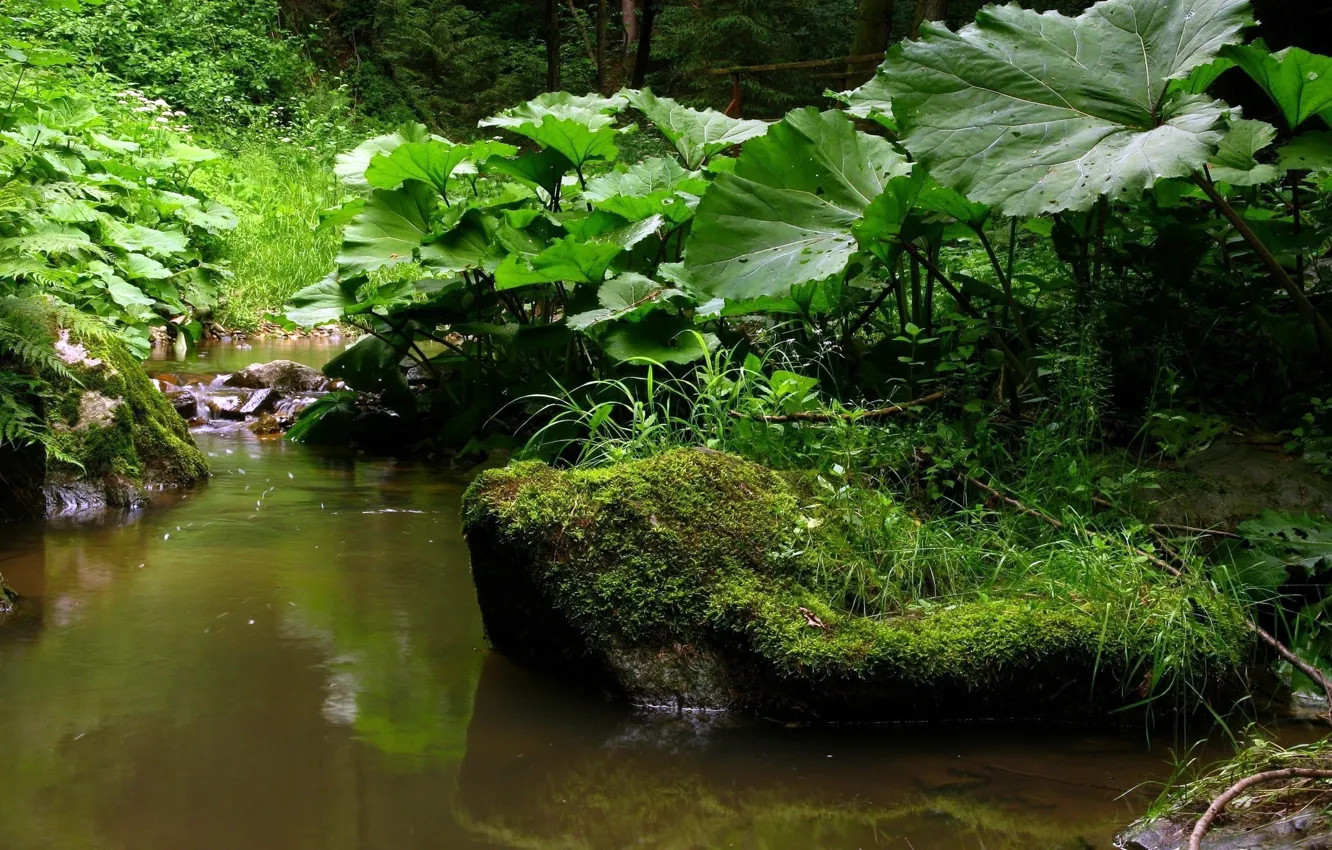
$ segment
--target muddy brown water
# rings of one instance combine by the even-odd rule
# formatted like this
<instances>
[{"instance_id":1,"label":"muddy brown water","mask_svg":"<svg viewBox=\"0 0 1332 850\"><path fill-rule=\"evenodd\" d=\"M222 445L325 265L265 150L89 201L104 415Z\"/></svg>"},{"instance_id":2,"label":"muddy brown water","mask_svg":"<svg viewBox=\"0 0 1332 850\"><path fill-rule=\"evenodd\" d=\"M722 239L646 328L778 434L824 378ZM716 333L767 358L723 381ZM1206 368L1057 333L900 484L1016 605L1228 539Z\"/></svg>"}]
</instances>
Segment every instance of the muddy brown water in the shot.
<instances>
[{"instance_id":1,"label":"muddy brown water","mask_svg":"<svg viewBox=\"0 0 1332 850\"><path fill-rule=\"evenodd\" d=\"M325 452L237 432L198 437L214 465L214 479L188 493L166 495L144 512L82 524L27 524L0 529L0 570L26 599L23 613L0 629L0 846L8 849L253 850L460 848L901 848L1101 848L1146 805L1181 739L1129 729L1113 732L1002 726L793 728L710 715L643 716L515 667L485 648L458 517L462 480L424 465ZM188 362L154 366L221 372L281 356L317 365L340 348L322 342L214 349Z\"/></svg>"}]
</instances>

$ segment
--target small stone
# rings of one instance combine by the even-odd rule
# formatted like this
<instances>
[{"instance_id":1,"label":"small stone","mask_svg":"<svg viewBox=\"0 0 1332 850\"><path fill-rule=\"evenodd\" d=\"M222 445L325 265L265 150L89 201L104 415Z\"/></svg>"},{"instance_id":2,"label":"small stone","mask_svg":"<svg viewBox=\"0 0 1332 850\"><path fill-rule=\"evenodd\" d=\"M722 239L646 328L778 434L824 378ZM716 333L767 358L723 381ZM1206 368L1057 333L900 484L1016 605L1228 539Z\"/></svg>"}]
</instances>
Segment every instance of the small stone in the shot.
<instances>
[{"instance_id":1,"label":"small stone","mask_svg":"<svg viewBox=\"0 0 1332 850\"><path fill-rule=\"evenodd\" d=\"M274 389L284 392L312 392L323 391L328 388L328 379L316 369L288 360L278 360L263 364L253 364L227 378L226 383L230 387L260 389Z\"/></svg>"}]
</instances>

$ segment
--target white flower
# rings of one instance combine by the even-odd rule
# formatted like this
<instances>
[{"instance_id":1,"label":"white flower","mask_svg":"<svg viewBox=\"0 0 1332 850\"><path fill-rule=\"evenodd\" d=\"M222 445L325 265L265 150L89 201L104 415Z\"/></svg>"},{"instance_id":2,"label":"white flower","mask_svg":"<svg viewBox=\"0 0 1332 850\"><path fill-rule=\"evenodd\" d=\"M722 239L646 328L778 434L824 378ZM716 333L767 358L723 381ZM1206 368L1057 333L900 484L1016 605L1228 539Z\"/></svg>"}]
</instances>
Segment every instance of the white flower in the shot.
<instances>
[{"instance_id":1,"label":"white flower","mask_svg":"<svg viewBox=\"0 0 1332 850\"><path fill-rule=\"evenodd\" d=\"M170 119L165 116L159 116L154 119L156 123L169 123Z\"/></svg>"},{"instance_id":2,"label":"white flower","mask_svg":"<svg viewBox=\"0 0 1332 850\"><path fill-rule=\"evenodd\" d=\"M138 113L151 112L155 109L151 106L140 106L133 109L134 112Z\"/></svg>"}]
</instances>

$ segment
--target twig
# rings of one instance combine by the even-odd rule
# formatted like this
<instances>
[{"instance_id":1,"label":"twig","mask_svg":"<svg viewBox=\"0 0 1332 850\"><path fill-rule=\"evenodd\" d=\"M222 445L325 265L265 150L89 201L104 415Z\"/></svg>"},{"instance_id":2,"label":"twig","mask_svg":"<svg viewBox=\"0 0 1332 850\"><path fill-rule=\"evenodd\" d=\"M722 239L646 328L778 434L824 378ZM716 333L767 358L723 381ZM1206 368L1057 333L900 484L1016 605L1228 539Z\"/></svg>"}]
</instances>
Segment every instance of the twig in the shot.
<instances>
[{"instance_id":1,"label":"twig","mask_svg":"<svg viewBox=\"0 0 1332 850\"><path fill-rule=\"evenodd\" d=\"M1302 659L1250 618L1247 624L1253 632L1273 649L1285 660L1322 688L1328 702L1329 712L1332 712L1332 680L1320 670Z\"/></svg>"},{"instance_id":2,"label":"twig","mask_svg":"<svg viewBox=\"0 0 1332 850\"><path fill-rule=\"evenodd\" d=\"M1277 780L1299 778L1332 779L1332 770L1309 768L1286 768L1256 774L1245 778L1236 783L1214 800L1195 826L1189 838L1188 850L1199 850L1203 838L1213 822L1229 802L1252 786Z\"/></svg>"},{"instance_id":3,"label":"twig","mask_svg":"<svg viewBox=\"0 0 1332 850\"><path fill-rule=\"evenodd\" d=\"M734 410L728 411L732 417L774 423L797 421L824 422L840 420L857 420L891 416L911 408L925 405L938 401L944 397L945 393L940 391L921 398L884 408L862 412L858 411L839 413L800 412L782 415L748 415Z\"/></svg>"}]
</instances>

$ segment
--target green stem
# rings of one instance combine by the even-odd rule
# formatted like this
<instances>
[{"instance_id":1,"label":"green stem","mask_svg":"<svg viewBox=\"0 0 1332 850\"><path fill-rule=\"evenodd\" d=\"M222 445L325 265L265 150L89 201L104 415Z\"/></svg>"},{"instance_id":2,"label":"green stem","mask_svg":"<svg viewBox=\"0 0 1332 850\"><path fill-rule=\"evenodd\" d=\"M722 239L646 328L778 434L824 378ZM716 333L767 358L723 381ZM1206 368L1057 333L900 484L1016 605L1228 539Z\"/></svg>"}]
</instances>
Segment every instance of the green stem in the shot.
<instances>
[{"instance_id":1,"label":"green stem","mask_svg":"<svg viewBox=\"0 0 1332 850\"><path fill-rule=\"evenodd\" d=\"M1308 299L1302 288L1298 286L1278 260L1238 213L1218 191L1207 175L1200 173L1195 175L1195 181L1204 191L1215 206L1230 222L1263 261L1295 302L1297 309L1315 327L1320 348L1324 355L1332 354L1332 328Z\"/></svg>"}]
</instances>

